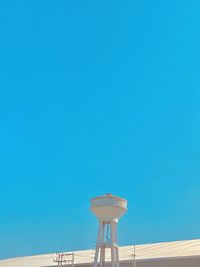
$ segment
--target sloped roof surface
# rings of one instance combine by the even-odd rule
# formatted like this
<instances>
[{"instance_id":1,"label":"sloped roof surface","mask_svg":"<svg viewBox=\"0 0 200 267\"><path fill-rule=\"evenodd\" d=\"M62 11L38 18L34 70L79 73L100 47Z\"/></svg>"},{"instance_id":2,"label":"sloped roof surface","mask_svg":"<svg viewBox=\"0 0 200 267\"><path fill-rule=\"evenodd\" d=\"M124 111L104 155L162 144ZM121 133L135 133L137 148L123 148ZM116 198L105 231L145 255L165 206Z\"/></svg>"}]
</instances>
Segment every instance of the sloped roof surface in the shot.
<instances>
[{"instance_id":1,"label":"sloped roof surface","mask_svg":"<svg viewBox=\"0 0 200 267\"><path fill-rule=\"evenodd\" d=\"M136 260L160 259L165 258L185 257L189 257L200 256L200 239L195 240L183 241L156 243L152 244L136 245ZM13 258L4 260L0 260L0 267L39 267L56 266L56 263L54 261L56 254L47 254L43 255L40 255L24 257ZM85 250L81 251L75 251L74 254L75 264L83 264L92 263L94 256L94 250ZM120 261L133 260L134 246L133 245L129 246L124 246L120 247L119 251L120 257ZM106 257L106 261L110 261L110 254L108 250Z\"/></svg>"}]
</instances>

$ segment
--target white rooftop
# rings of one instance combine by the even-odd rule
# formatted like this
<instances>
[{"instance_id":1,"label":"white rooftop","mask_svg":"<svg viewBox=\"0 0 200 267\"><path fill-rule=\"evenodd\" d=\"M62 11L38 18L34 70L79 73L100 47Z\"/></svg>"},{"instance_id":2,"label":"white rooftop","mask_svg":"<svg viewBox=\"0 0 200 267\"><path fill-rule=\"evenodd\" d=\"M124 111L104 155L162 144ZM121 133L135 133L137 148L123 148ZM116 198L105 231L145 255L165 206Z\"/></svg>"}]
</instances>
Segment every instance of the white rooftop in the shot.
<instances>
[{"instance_id":1,"label":"white rooftop","mask_svg":"<svg viewBox=\"0 0 200 267\"><path fill-rule=\"evenodd\" d=\"M183 241L169 242L149 244L140 245L136 245L136 260L145 260L156 259L182 257L194 257L200 256L200 238L195 240ZM56 266L56 263L53 261L56 256L56 252L55 254L49 254L32 256L24 257L13 258L4 260L0 260L0 267L39 267ZM85 250L81 251L77 251L73 252L74 256L75 264L91 264L93 260L94 250ZM119 248L120 261L124 261L133 260L134 246L132 245L130 246L123 246ZM106 257L106 261L110 261L110 256L109 258L110 253L108 253Z\"/></svg>"}]
</instances>

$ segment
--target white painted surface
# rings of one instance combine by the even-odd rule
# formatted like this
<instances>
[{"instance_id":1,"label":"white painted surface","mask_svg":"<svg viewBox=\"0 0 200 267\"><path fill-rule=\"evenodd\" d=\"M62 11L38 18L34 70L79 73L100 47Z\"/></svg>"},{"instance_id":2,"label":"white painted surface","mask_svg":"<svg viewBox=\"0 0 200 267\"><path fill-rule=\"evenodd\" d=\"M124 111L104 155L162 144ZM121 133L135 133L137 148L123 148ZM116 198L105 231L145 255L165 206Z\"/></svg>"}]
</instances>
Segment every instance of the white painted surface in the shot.
<instances>
[{"instance_id":1,"label":"white painted surface","mask_svg":"<svg viewBox=\"0 0 200 267\"><path fill-rule=\"evenodd\" d=\"M171 258L198 257L198 255L200 259L200 239L195 240L170 242L140 245L136 245L136 260L145 260L156 259ZM53 260L56 254L48 254L44 255L41 255L25 257L14 258L5 260L0 260L0 267L38 267L51 266L55 266ZM91 265L92 260L92 256L93 250L85 250L83 251L78 251L74 252L75 254L75 264L85 264L90 263ZM119 248L120 257L120 261L126 261L131 260L134 258L130 255L133 254L134 246L124 246ZM106 261L110 261L110 253L106 252Z\"/></svg>"},{"instance_id":2,"label":"white painted surface","mask_svg":"<svg viewBox=\"0 0 200 267\"><path fill-rule=\"evenodd\" d=\"M91 211L98 217L100 221L105 222L112 221L115 219L119 220L118 219L127 211L127 200L124 199L117 196L115 196L111 194L107 194L105 195L93 198L91 201Z\"/></svg>"},{"instance_id":3,"label":"white painted surface","mask_svg":"<svg viewBox=\"0 0 200 267\"><path fill-rule=\"evenodd\" d=\"M94 261L93 267L99 267L97 266L103 267L106 257L105 253L107 248L111 248L109 250L111 254L111 267L119 267L119 254L117 242L117 224L118 220L127 210L127 200L111 194L105 194L105 195L93 198L91 201L91 211L98 217L99 221L99 228ZM108 254L107 257L108 259Z\"/></svg>"}]
</instances>

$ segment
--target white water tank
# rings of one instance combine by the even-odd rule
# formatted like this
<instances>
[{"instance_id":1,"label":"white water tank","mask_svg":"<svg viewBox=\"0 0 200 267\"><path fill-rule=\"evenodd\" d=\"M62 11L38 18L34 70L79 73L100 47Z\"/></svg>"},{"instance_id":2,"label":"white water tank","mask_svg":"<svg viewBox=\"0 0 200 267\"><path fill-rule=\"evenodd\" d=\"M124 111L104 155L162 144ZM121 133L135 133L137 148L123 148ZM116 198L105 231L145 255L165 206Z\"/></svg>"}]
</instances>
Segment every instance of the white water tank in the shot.
<instances>
[{"instance_id":1,"label":"white water tank","mask_svg":"<svg viewBox=\"0 0 200 267\"><path fill-rule=\"evenodd\" d=\"M118 220L127 210L127 200L124 199L117 196L115 196L111 194L105 194L105 195L93 198L92 200L91 198L91 211L97 216L100 221L105 222L112 222L110 221Z\"/></svg>"}]
</instances>

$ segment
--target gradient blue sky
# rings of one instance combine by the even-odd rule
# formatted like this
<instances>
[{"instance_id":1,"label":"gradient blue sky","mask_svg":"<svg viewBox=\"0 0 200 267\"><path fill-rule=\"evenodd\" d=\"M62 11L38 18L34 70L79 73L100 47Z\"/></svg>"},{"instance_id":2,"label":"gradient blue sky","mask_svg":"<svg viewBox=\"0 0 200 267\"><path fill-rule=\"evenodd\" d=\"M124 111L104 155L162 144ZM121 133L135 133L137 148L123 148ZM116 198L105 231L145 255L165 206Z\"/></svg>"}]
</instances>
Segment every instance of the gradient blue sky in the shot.
<instances>
[{"instance_id":1,"label":"gradient blue sky","mask_svg":"<svg viewBox=\"0 0 200 267\"><path fill-rule=\"evenodd\" d=\"M67 250L93 248L97 229L97 221L89 211L89 201L91 197L108 192L127 198L129 202L129 211L119 224L119 242L123 245L196 238L200 237L200 51L200 2L183 0L97 1L92 0L58 1L23 1L0 1L0 197L0 258L15 256L53 252L62 249Z\"/></svg>"}]
</instances>

